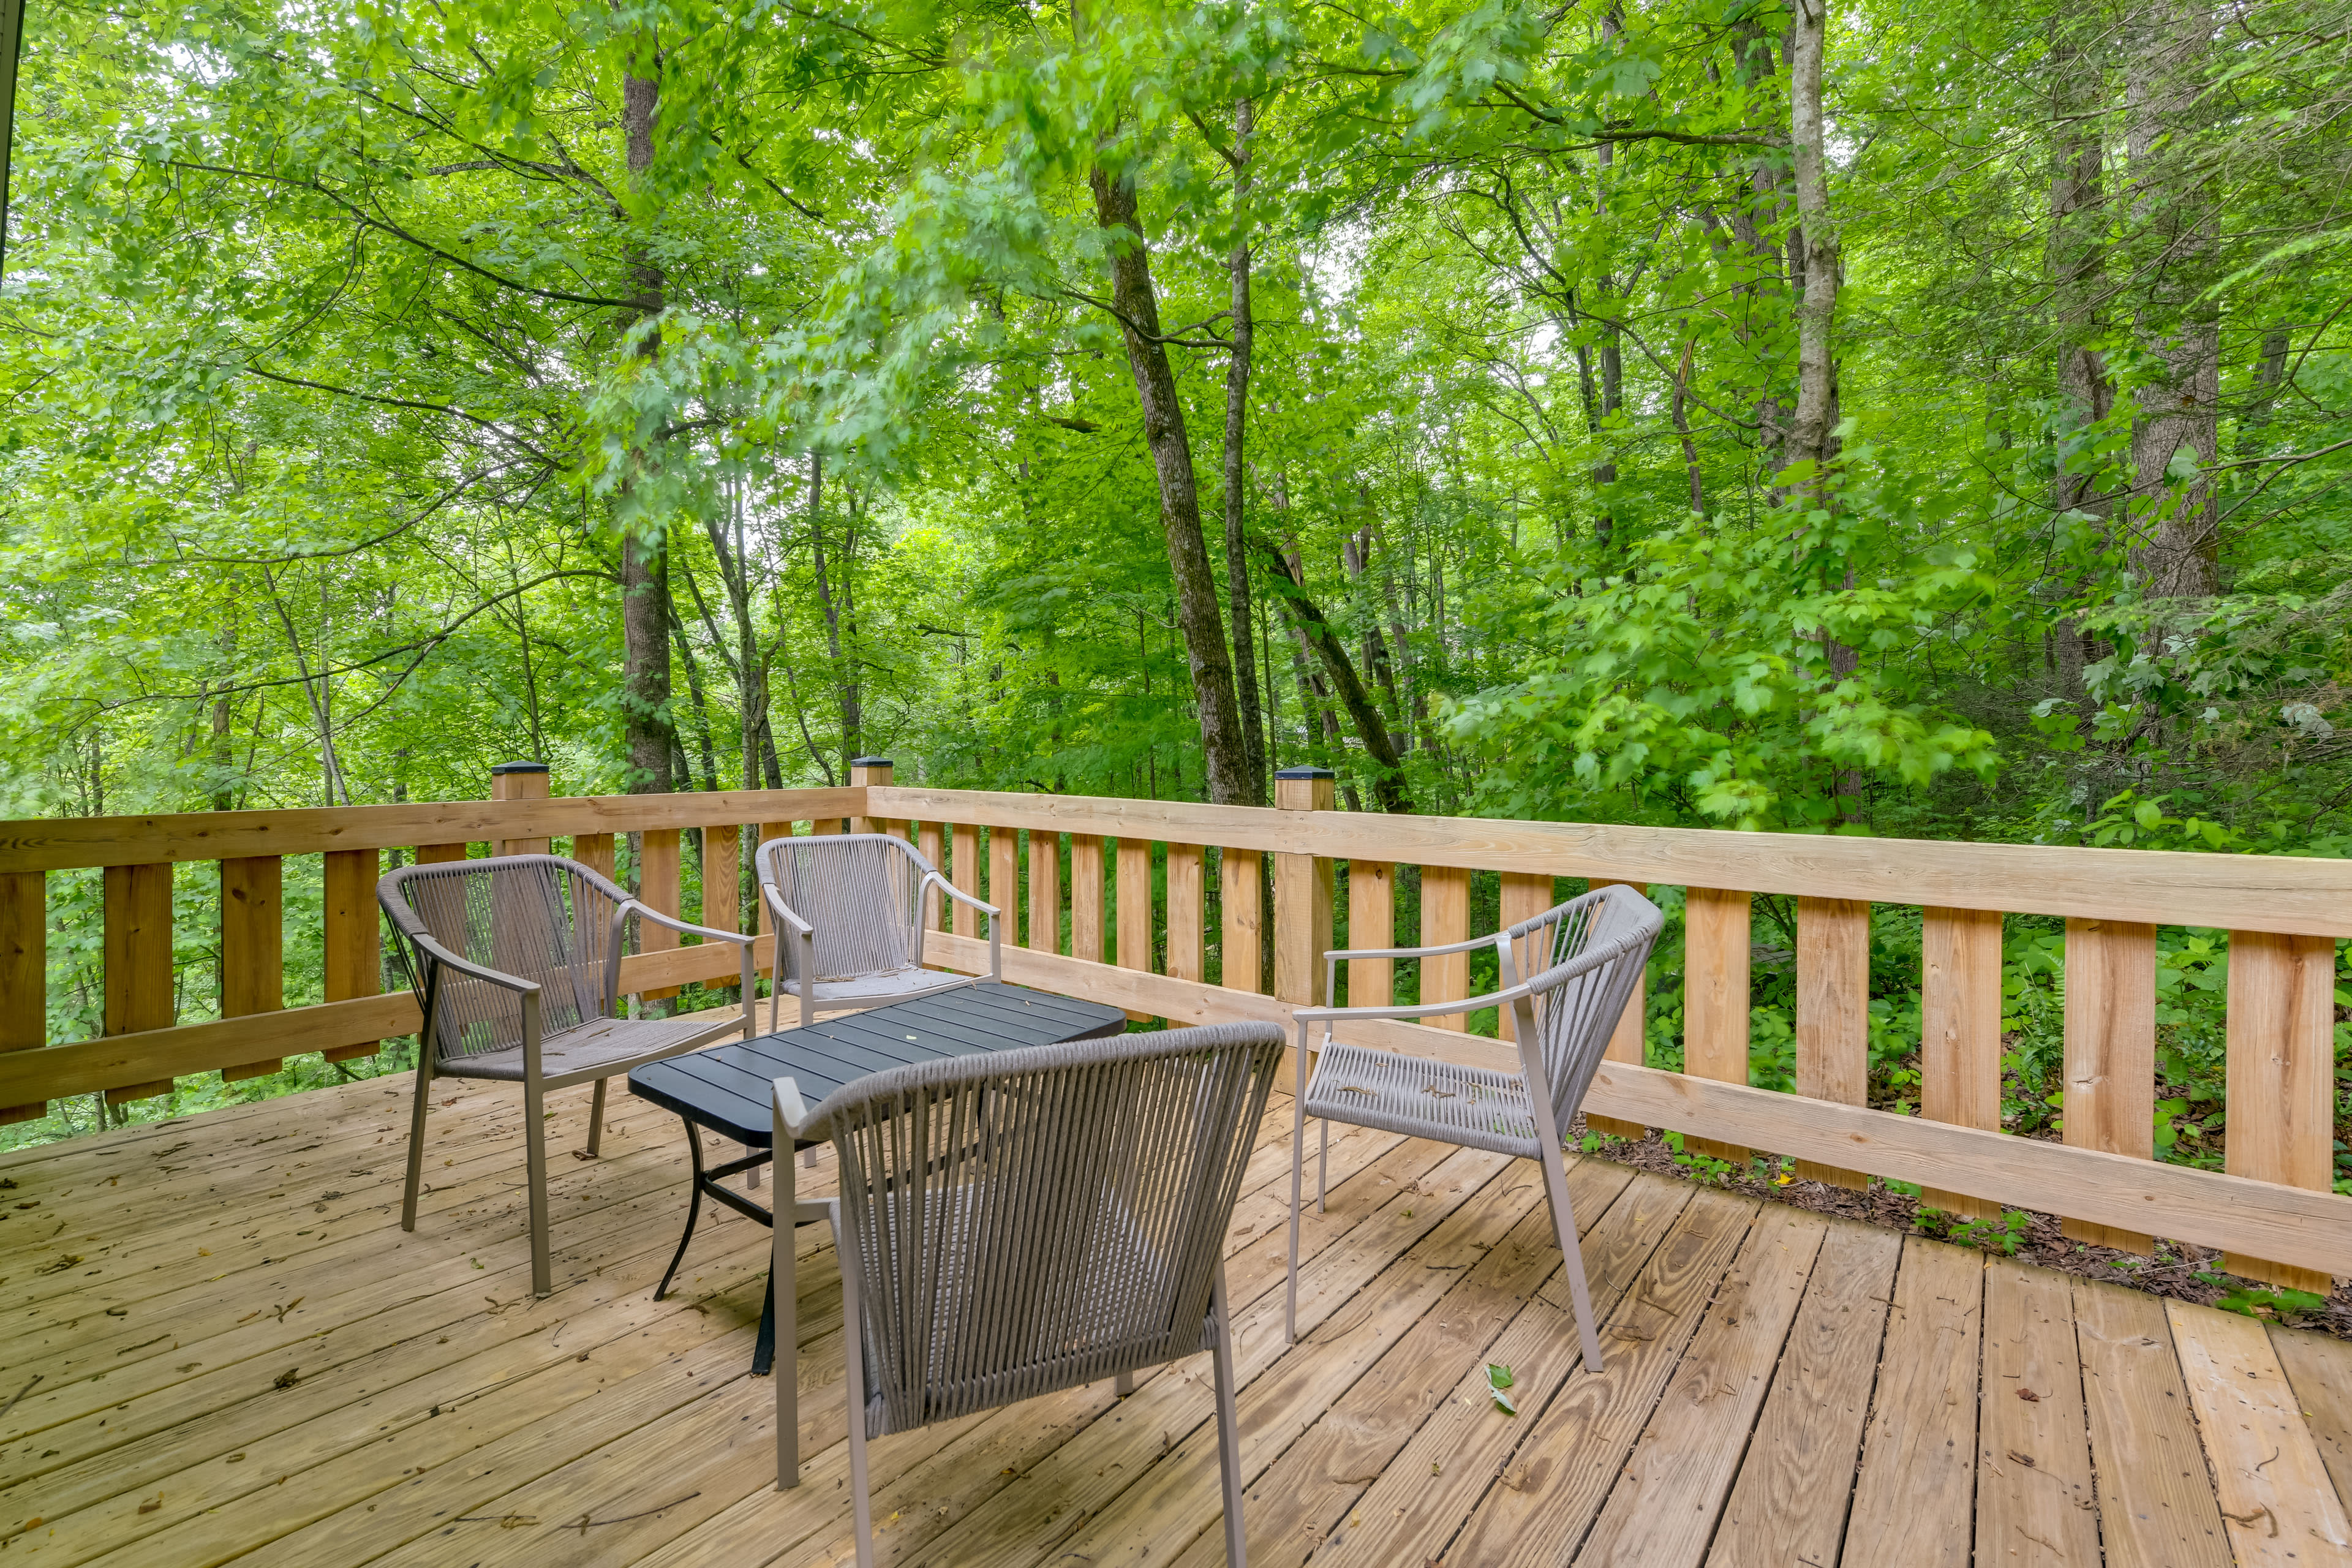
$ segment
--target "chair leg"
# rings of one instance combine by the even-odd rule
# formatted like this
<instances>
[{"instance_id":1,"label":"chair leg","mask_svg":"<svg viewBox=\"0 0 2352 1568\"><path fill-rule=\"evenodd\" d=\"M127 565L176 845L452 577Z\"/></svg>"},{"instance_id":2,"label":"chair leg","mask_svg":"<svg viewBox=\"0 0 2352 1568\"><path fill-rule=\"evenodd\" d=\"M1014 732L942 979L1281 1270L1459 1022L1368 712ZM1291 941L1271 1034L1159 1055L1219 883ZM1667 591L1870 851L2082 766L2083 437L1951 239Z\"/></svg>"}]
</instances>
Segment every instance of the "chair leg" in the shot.
<instances>
[{"instance_id":1,"label":"chair leg","mask_svg":"<svg viewBox=\"0 0 2352 1568\"><path fill-rule=\"evenodd\" d=\"M420 1190L422 1164L433 1063L434 1046L428 1028L420 1038L402 1218L402 1229L414 1232Z\"/></svg>"},{"instance_id":2,"label":"chair leg","mask_svg":"<svg viewBox=\"0 0 2352 1568\"><path fill-rule=\"evenodd\" d=\"M1565 1182L1564 1166L1557 1144L1546 1144L1539 1152L1549 1201L1563 1256L1564 1269L1580 1332L1584 1365L1594 1374L1602 1371L1602 1357L1578 1237L1578 1228Z\"/></svg>"},{"instance_id":3,"label":"chair leg","mask_svg":"<svg viewBox=\"0 0 2352 1568\"><path fill-rule=\"evenodd\" d=\"M1122 1399L1131 1396L1135 1390L1136 1384L1134 1373L1130 1369L1116 1373L1114 1379L1114 1395Z\"/></svg>"},{"instance_id":4,"label":"chair leg","mask_svg":"<svg viewBox=\"0 0 2352 1568\"><path fill-rule=\"evenodd\" d=\"M845 1328L845 1394L850 1473L853 1500L856 1560L858 1568L872 1568L873 1555L862 1357L861 1308L856 1269L845 1268L842 1270ZM841 1234L836 1226L836 1247Z\"/></svg>"},{"instance_id":5,"label":"chair leg","mask_svg":"<svg viewBox=\"0 0 2352 1568\"><path fill-rule=\"evenodd\" d=\"M530 1226L532 1262L532 1289L534 1296L544 1297L551 1293L551 1270L550 1262L548 1180L543 1109L544 1092L537 1075L527 1075L524 1084L524 1104Z\"/></svg>"},{"instance_id":6,"label":"chair leg","mask_svg":"<svg viewBox=\"0 0 2352 1568\"><path fill-rule=\"evenodd\" d=\"M782 1364L772 1371L776 1413L777 1489L798 1487L797 1329L795 1244L796 1187L790 1160L777 1161L772 1235L771 1285L774 1308L774 1333ZM779 1115L776 1136L786 1137Z\"/></svg>"},{"instance_id":7,"label":"chair leg","mask_svg":"<svg viewBox=\"0 0 2352 1568\"><path fill-rule=\"evenodd\" d=\"M1318 1119L1320 1131L1319 1136L1318 1189L1318 1214L1327 1213L1328 1172L1328 1160L1330 1123L1328 1118Z\"/></svg>"},{"instance_id":8,"label":"chair leg","mask_svg":"<svg viewBox=\"0 0 2352 1568\"><path fill-rule=\"evenodd\" d=\"M1245 1568L1245 1536L1243 1515L1244 1486L1235 1392L1230 1305L1222 1259L1213 1271L1212 1308L1216 1322L1213 1365L1219 1441L1219 1458L1223 1502L1226 1552L1229 1568Z\"/></svg>"},{"instance_id":9,"label":"chair leg","mask_svg":"<svg viewBox=\"0 0 2352 1568\"><path fill-rule=\"evenodd\" d=\"M1286 1342L1297 1343L1296 1311L1300 1240L1299 1218L1303 1179L1304 1097L1304 1056L1303 1033L1299 1057L1300 1075L1294 1088L1294 1130L1288 1227L1289 1241L1286 1293Z\"/></svg>"},{"instance_id":10,"label":"chair leg","mask_svg":"<svg viewBox=\"0 0 2352 1568\"><path fill-rule=\"evenodd\" d=\"M592 1159L599 1156L601 1152L601 1136L606 1103L607 1079L595 1079L585 1152Z\"/></svg>"}]
</instances>

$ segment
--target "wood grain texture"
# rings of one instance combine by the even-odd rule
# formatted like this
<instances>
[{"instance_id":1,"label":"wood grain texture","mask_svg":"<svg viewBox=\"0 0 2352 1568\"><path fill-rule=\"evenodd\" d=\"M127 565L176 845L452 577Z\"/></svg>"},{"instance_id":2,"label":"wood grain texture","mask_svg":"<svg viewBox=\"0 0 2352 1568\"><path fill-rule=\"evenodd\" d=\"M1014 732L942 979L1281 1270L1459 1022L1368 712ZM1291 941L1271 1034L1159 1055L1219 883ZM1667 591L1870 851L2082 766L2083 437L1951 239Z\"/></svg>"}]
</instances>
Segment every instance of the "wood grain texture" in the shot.
<instances>
[{"instance_id":1,"label":"wood grain texture","mask_svg":"<svg viewBox=\"0 0 2352 1568\"><path fill-rule=\"evenodd\" d=\"M1843 1568L1969 1568L1971 1552L1984 1263L1981 1254L1912 1237L1903 1243L1869 1422L1840 1563Z\"/></svg>"},{"instance_id":2,"label":"wood grain texture","mask_svg":"<svg viewBox=\"0 0 2352 1568\"><path fill-rule=\"evenodd\" d=\"M2063 1137L2068 1143L2145 1158L2154 1157L2156 933L2154 925L2075 918L2066 925L2063 1030ZM2065 1235L2076 1240L2143 1254L2152 1250L2152 1237L2071 1219L2062 1222Z\"/></svg>"},{"instance_id":3,"label":"wood grain texture","mask_svg":"<svg viewBox=\"0 0 2352 1568\"><path fill-rule=\"evenodd\" d=\"M500 802L523 801L543 801L549 797L551 781L547 771L493 773L491 780L491 799ZM492 841L493 855L550 854L550 837L544 833L534 835L528 833L496 837Z\"/></svg>"},{"instance_id":4,"label":"wood grain texture","mask_svg":"<svg viewBox=\"0 0 2352 1568\"><path fill-rule=\"evenodd\" d=\"M1265 905L1265 858L1258 851L1226 847L1219 850L1219 883L1221 922L1219 958L1222 985L1243 992L1262 993L1265 987L1262 948Z\"/></svg>"},{"instance_id":5,"label":"wood grain texture","mask_svg":"<svg viewBox=\"0 0 2352 1568\"><path fill-rule=\"evenodd\" d=\"M2119 1285L2077 1279L2073 1283L2076 1345L2096 1479L2100 1530L2109 1568L2231 1568L2231 1559L2162 1300Z\"/></svg>"},{"instance_id":6,"label":"wood grain texture","mask_svg":"<svg viewBox=\"0 0 2352 1568\"><path fill-rule=\"evenodd\" d=\"M1166 850L1165 971L1171 977L1194 981L1205 981L1205 858L1202 847L1171 844Z\"/></svg>"},{"instance_id":7,"label":"wood grain texture","mask_svg":"<svg viewBox=\"0 0 2352 1568\"><path fill-rule=\"evenodd\" d=\"M465 842L422 844L415 847L415 864L445 864L464 860L468 857L470 846ZM608 834L608 862L609 866L609 837Z\"/></svg>"},{"instance_id":8,"label":"wood grain texture","mask_svg":"<svg viewBox=\"0 0 2352 1568\"><path fill-rule=\"evenodd\" d=\"M2240 931L2231 932L2227 988L2227 1059L2225 1090L2229 1119L2224 1167L2232 1174L2317 1190L2328 1189L2332 1173L2335 942L2329 939ZM2232 1250L2223 1261L2229 1271L2325 1296L2333 1281L2315 1271Z\"/></svg>"},{"instance_id":9,"label":"wood grain texture","mask_svg":"<svg viewBox=\"0 0 2352 1568\"><path fill-rule=\"evenodd\" d=\"M1105 841L1099 835L1073 834L1070 839L1070 900L1072 934L1071 955L1075 960L1098 965L1106 962Z\"/></svg>"},{"instance_id":10,"label":"wood grain texture","mask_svg":"<svg viewBox=\"0 0 2352 1568\"><path fill-rule=\"evenodd\" d=\"M2268 1334L2341 1503L2352 1511L2352 1344L2320 1331L2272 1325Z\"/></svg>"},{"instance_id":11,"label":"wood grain texture","mask_svg":"<svg viewBox=\"0 0 2352 1568\"><path fill-rule=\"evenodd\" d=\"M108 867L103 876L104 1029L109 1037L165 1029L175 1022L173 925L173 870L168 864ZM118 1082L106 1089L109 1105L169 1093L169 1076L142 1082ZM0 1101L13 1101L16 1097L0 1093Z\"/></svg>"},{"instance_id":12,"label":"wood grain texture","mask_svg":"<svg viewBox=\"0 0 2352 1568\"><path fill-rule=\"evenodd\" d=\"M959 821L950 825L951 859L948 878L954 887L975 900L982 897L980 842L978 826ZM978 911L965 903L954 902L950 916L953 934L969 937L980 934Z\"/></svg>"},{"instance_id":13,"label":"wood grain texture","mask_svg":"<svg viewBox=\"0 0 2352 1568\"><path fill-rule=\"evenodd\" d=\"M1027 926L1024 945L1038 951L1059 952L1063 942L1061 842L1058 835L1034 831L1028 838Z\"/></svg>"},{"instance_id":14,"label":"wood grain texture","mask_svg":"<svg viewBox=\"0 0 2352 1568\"><path fill-rule=\"evenodd\" d=\"M2352 1563L2352 1528L2284 1370L2261 1322L2249 1317L2169 1300L2165 1306L2225 1526L2240 1568L2296 1568Z\"/></svg>"},{"instance_id":15,"label":"wood grain texture","mask_svg":"<svg viewBox=\"0 0 2352 1568\"><path fill-rule=\"evenodd\" d=\"M1750 948L1751 898L1748 892L1691 886L1686 889L1685 932L1685 1073L1722 1082L1747 1084L1749 1071ZM1750 1156L1748 1147L1701 1137L1685 1147L1743 1166Z\"/></svg>"},{"instance_id":16,"label":"wood grain texture","mask_svg":"<svg viewBox=\"0 0 2352 1568\"><path fill-rule=\"evenodd\" d=\"M1388 861L1351 860L1348 868L1349 947L1385 947L1393 945L1396 867ZM1346 967L1349 1005L1387 1005L1393 1002L1394 960L1387 958L1349 959Z\"/></svg>"},{"instance_id":17,"label":"wood grain texture","mask_svg":"<svg viewBox=\"0 0 2352 1568\"><path fill-rule=\"evenodd\" d=\"M1996 1131L2000 1124L2001 915L1994 911L1929 907L1924 911L1923 938L1921 1114L1937 1121ZM1939 1209L1970 1218L1982 1218L1991 1211L1980 1201L1956 1191L1930 1189L1922 1200Z\"/></svg>"},{"instance_id":18,"label":"wood grain texture","mask_svg":"<svg viewBox=\"0 0 2352 1568\"><path fill-rule=\"evenodd\" d=\"M1116 852L1116 959L1120 967L1150 973L1157 972L1153 951L1152 852L1149 840L1119 839Z\"/></svg>"},{"instance_id":19,"label":"wood grain texture","mask_svg":"<svg viewBox=\"0 0 2352 1568\"><path fill-rule=\"evenodd\" d=\"M46 989L46 900L44 874L36 871L0 873L0 1052L41 1048L47 1045ZM46 1100L18 1105L0 1105L0 1125L37 1119L47 1113Z\"/></svg>"},{"instance_id":20,"label":"wood grain texture","mask_svg":"<svg viewBox=\"0 0 2352 1568\"><path fill-rule=\"evenodd\" d=\"M1009 944L1020 944L1020 924L1023 914L1021 893L1021 847L1017 829L991 829L988 836L989 876L987 900L1001 911L999 920L1003 941Z\"/></svg>"},{"instance_id":21,"label":"wood grain texture","mask_svg":"<svg viewBox=\"0 0 2352 1568\"><path fill-rule=\"evenodd\" d=\"M1350 859L1360 858L1640 883L1717 886L1759 892L1901 904L2352 936L2352 863L2315 858L1934 841L1348 813L1293 825L1278 811L1176 802L894 788L873 809L906 816L950 815L1025 827L1118 834Z\"/></svg>"},{"instance_id":22,"label":"wood grain texture","mask_svg":"<svg viewBox=\"0 0 2352 1568\"><path fill-rule=\"evenodd\" d=\"M1324 981L1324 953L1332 948L1334 879L1332 860L1311 854L1278 853L1275 854L1275 995L1286 1001L1312 1005L1320 1000ZM1332 814L1337 801L1332 779L1277 779L1276 795L1279 817L1297 825L1299 837L1306 837L1316 818ZM1286 847L1296 847L1299 837L1291 837Z\"/></svg>"},{"instance_id":23,"label":"wood grain texture","mask_svg":"<svg viewBox=\"0 0 2352 1568\"><path fill-rule=\"evenodd\" d=\"M1708 1568L1744 1568L1765 1563L1835 1563L1843 1532L1902 1244L1900 1235L1851 1220L1832 1219L1775 1376L1707 1554Z\"/></svg>"},{"instance_id":24,"label":"wood grain texture","mask_svg":"<svg viewBox=\"0 0 2352 1568\"><path fill-rule=\"evenodd\" d=\"M1469 905L1470 872L1463 868L1423 867L1421 875L1420 910L1420 945L1432 946L1465 941L1470 933ZM1469 996L1467 952L1420 959L1420 1000L1423 1003L1459 1000ZM1456 1032L1465 1032L1469 1024L1466 1015L1457 1013L1428 1018L1429 1025Z\"/></svg>"},{"instance_id":25,"label":"wood grain texture","mask_svg":"<svg viewBox=\"0 0 2352 1568\"><path fill-rule=\"evenodd\" d=\"M1829 1222L1821 1215L1769 1205L1759 1214L1737 1263L1727 1276L1574 1562L1578 1568L1699 1568L1745 1453L1726 1436L1751 1430L1770 1385L1785 1338L1796 1317Z\"/></svg>"},{"instance_id":26,"label":"wood grain texture","mask_svg":"<svg viewBox=\"0 0 2352 1568\"><path fill-rule=\"evenodd\" d=\"M1645 1064L1646 1005L1646 968L1637 976L1624 1013L1620 1016L1605 1052L1605 1059L1639 1067ZM1646 1135L1647 1129L1641 1124L1587 1111L1585 1119L1589 1129L1610 1135L1637 1140ZM1646 883L1629 883L1634 891L1647 896ZM1590 885L1594 888L1610 885L1606 879L1596 879Z\"/></svg>"},{"instance_id":27,"label":"wood grain texture","mask_svg":"<svg viewBox=\"0 0 2352 1568\"><path fill-rule=\"evenodd\" d=\"M372 849L331 852L323 858L322 917L324 1001L336 1002L377 995L383 987L382 921L375 889L379 876L379 852ZM371 1037L327 1047L322 1053L329 1063L361 1059L377 1054L382 1041Z\"/></svg>"},{"instance_id":28,"label":"wood grain texture","mask_svg":"<svg viewBox=\"0 0 2352 1568\"><path fill-rule=\"evenodd\" d=\"M282 1009L284 962L282 863L276 857L260 857L219 862L219 903L221 928L220 1011L222 1017L243 1016ZM275 1074L283 1063L276 1057L222 1067L223 1081L233 1082Z\"/></svg>"},{"instance_id":29,"label":"wood grain texture","mask_svg":"<svg viewBox=\"0 0 2352 1568\"><path fill-rule=\"evenodd\" d=\"M702 884L698 922L717 930L742 931L740 828L734 824L708 826L702 830Z\"/></svg>"},{"instance_id":30,"label":"wood grain texture","mask_svg":"<svg viewBox=\"0 0 2352 1568\"><path fill-rule=\"evenodd\" d=\"M648 829L640 836L639 897L650 909L678 918L682 908L680 841L678 829ZM680 947L679 933L651 921L637 921L637 952L646 954L662 953ZM641 999L647 1002L667 999L678 994L677 986L662 985L640 993Z\"/></svg>"},{"instance_id":31,"label":"wood grain texture","mask_svg":"<svg viewBox=\"0 0 2352 1568\"><path fill-rule=\"evenodd\" d=\"M888 761L854 762L849 771L849 784L852 789L861 794L872 788L889 786L892 783L893 766ZM852 816L848 827L851 832L861 834L878 834L891 831L887 819L861 814Z\"/></svg>"},{"instance_id":32,"label":"wood grain texture","mask_svg":"<svg viewBox=\"0 0 2352 1568\"><path fill-rule=\"evenodd\" d=\"M614 835L608 833L574 835L571 839L571 857L610 880L615 878L617 865ZM419 849L418 856L420 863L427 863L425 850ZM462 854L449 858L463 858Z\"/></svg>"},{"instance_id":33,"label":"wood grain texture","mask_svg":"<svg viewBox=\"0 0 2352 1568\"><path fill-rule=\"evenodd\" d=\"M1858 900L1801 898L1797 900L1795 1077L1798 1094L1852 1105L1864 1104L1867 1092L1871 907ZM1801 1177L1855 1189L1867 1186L1866 1173L1801 1161L1795 1172Z\"/></svg>"},{"instance_id":34,"label":"wood grain texture","mask_svg":"<svg viewBox=\"0 0 2352 1568\"><path fill-rule=\"evenodd\" d=\"M1979 1419L1976 1531L1977 1562L2024 1564L2029 1568L2099 1568L2100 1535L2082 1388L2070 1281L2063 1275L1995 1257L1986 1263L1981 1413Z\"/></svg>"}]
</instances>

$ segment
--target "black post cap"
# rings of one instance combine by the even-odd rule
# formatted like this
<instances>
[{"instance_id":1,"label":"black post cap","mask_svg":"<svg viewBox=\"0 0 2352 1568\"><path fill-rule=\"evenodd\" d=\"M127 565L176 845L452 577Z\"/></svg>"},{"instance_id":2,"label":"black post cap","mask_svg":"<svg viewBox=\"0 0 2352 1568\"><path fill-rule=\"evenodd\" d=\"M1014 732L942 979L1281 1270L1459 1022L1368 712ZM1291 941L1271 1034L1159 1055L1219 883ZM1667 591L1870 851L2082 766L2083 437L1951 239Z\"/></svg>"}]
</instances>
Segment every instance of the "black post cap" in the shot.
<instances>
[{"instance_id":1,"label":"black post cap","mask_svg":"<svg viewBox=\"0 0 2352 1568\"><path fill-rule=\"evenodd\" d=\"M851 766L873 766L890 767L894 765L891 758L877 756L861 756L851 760Z\"/></svg>"},{"instance_id":2,"label":"black post cap","mask_svg":"<svg viewBox=\"0 0 2352 1568\"><path fill-rule=\"evenodd\" d=\"M1331 770L1311 766L1300 766L1280 770L1274 776L1279 780L1315 780L1330 779L1336 776Z\"/></svg>"},{"instance_id":3,"label":"black post cap","mask_svg":"<svg viewBox=\"0 0 2352 1568\"><path fill-rule=\"evenodd\" d=\"M537 761L517 760L493 765L490 771L493 775L515 773L546 773L550 772L549 764Z\"/></svg>"}]
</instances>

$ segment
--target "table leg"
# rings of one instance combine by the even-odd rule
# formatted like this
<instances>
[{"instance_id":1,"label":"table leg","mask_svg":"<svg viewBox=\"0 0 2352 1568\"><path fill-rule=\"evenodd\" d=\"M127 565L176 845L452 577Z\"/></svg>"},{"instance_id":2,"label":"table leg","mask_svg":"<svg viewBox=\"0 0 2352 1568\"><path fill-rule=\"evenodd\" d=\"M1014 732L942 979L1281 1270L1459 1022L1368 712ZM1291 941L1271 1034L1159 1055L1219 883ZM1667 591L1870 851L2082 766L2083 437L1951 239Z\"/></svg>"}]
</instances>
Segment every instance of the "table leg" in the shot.
<instances>
[{"instance_id":1,"label":"table leg","mask_svg":"<svg viewBox=\"0 0 2352 1568\"><path fill-rule=\"evenodd\" d=\"M662 1300L679 1267L696 1227L706 1179L698 1129L691 1120L682 1118L687 1132L692 1166L689 1208L683 1235L671 1261L654 1294L654 1300Z\"/></svg>"}]
</instances>

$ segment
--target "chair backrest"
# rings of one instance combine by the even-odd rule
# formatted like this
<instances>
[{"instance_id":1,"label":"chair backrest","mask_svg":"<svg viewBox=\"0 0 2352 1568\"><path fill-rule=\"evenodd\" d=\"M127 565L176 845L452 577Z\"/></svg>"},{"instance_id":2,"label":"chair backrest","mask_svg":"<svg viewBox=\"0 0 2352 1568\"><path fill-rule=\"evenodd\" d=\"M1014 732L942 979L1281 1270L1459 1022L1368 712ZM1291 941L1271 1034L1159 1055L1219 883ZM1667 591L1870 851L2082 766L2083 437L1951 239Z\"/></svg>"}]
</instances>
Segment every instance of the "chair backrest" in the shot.
<instances>
[{"instance_id":1,"label":"chair backrest","mask_svg":"<svg viewBox=\"0 0 2352 1568\"><path fill-rule=\"evenodd\" d=\"M756 861L760 881L814 930L815 979L842 980L910 967L919 963L919 927L923 880L934 868L905 840L890 835L856 834L778 837L761 844ZM798 981L803 958L800 942L780 939L777 958L782 977Z\"/></svg>"},{"instance_id":2,"label":"chair backrest","mask_svg":"<svg viewBox=\"0 0 2352 1568\"><path fill-rule=\"evenodd\" d=\"M1220 1025L920 1064L859 1079L817 1107L812 1121L838 1152L845 1268L856 1268L863 1322L868 1435L903 1430L1175 1359L1204 1348L1213 1282L1263 1111L1285 1052L1280 1027L1255 1023Z\"/></svg>"},{"instance_id":3,"label":"chair backrest","mask_svg":"<svg viewBox=\"0 0 2352 1568\"><path fill-rule=\"evenodd\" d=\"M1532 989L1537 1029L1559 1126L1565 1128L1591 1082L1663 928L1664 917L1654 905L1630 887L1612 883L1510 928L1507 933L1511 964ZM1502 978L1507 985L1516 978L1507 970Z\"/></svg>"},{"instance_id":4,"label":"chair backrest","mask_svg":"<svg viewBox=\"0 0 2352 1568\"><path fill-rule=\"evenodd\" d=\"M431 990L436 1058L443 1061L521 1045L521 1002L514 991L438 965L414 938L425 934L462 959L541 985L541 1026L543 1036L608 1016L617 975L620 914L629 898L624 890L586 866L554 856L523 855L406 867L388 873L378 881L378 900L396 930L395 951L421 1007Z\"/></svg>"}]
</instances>

